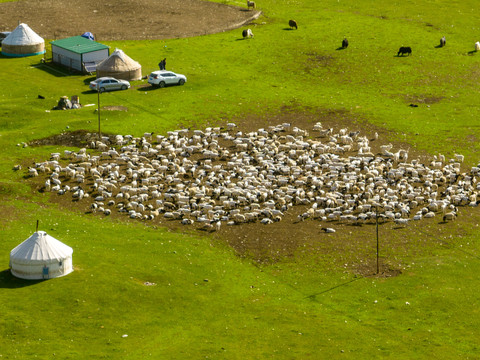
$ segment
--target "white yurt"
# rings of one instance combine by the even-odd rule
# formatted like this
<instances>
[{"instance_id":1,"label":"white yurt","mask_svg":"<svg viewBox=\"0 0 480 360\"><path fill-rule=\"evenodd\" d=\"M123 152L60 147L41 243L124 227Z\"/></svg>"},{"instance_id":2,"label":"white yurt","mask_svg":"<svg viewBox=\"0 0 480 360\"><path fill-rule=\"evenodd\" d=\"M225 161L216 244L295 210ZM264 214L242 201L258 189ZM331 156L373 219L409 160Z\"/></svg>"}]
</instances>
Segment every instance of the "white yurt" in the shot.
<instances>
[{"instance_id":1,"label":"white yurt","mask_svg":"<svg viewBox=\"0 0 480 360\"><path fill-rule=\"evenodd\" d=\"M43 231L37 231L26 240L13 249L10 253L10 266L12 274L19 278L33 280L60 277L68 274L73 271L72 260L73 249L54 238Z\"/></svg>"},{"instance_id":2,"label":"white yurt","mask_svg":"<svg viewBox=\"0 0 480 360\"><path fill-rule=\"evenodd\" d=\"M23 57L42 54L45 53L45 46L44 39L34 32L27 24L21 23L2 41L2 49L1 53L6 56L13 57Z\"/></svg>"},{"instance_id":3,"label":"white yurt","mask_svg":"<svg viewBox=\"0 0 480 360\"><path fill-rule=\"evenodd\" d=\"M132 59L128 56L120 49L116 49L110 56L98 64L96 70L96 74L97 78L104 77L113 77L118 79L131 80L140 80L142 77L141 69L141 65L137 62Z\"/></svg>"}]
</instances>

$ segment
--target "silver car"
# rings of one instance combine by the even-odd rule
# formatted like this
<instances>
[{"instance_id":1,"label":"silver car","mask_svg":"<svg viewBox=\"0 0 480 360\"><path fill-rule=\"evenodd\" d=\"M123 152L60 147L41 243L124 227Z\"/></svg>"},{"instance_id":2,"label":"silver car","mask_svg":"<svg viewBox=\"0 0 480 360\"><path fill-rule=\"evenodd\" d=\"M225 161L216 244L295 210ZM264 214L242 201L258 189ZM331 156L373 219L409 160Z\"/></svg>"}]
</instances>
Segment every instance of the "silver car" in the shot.
<instances>
[{"instance_id":1,"label":"silver car","mask_svg":"<svg viewBox=\"0 0 480 360\"><path fill-rule=\"evenodd\" d=\"M130 83L126 80L116 79L112 77L102 77L90 82L89 86L91 90L102 92L114 90L125 90L130 87Z\"/></svg>"},{"instance_id":2,"label":"silver car","mask_svg":"<svg viewBox=\"0 0 480 360\"><path fill-rule=\"evenodd\" d=\"M160 71L155 71L150 74L148 78L148 83L153 86L157 86L162 88L166 86L166 85L170 85L174 84L183 85L187 81L186 76L181 74L177 74L171 71L163 70L158 70Z\"/></svg>"}]
</instances>

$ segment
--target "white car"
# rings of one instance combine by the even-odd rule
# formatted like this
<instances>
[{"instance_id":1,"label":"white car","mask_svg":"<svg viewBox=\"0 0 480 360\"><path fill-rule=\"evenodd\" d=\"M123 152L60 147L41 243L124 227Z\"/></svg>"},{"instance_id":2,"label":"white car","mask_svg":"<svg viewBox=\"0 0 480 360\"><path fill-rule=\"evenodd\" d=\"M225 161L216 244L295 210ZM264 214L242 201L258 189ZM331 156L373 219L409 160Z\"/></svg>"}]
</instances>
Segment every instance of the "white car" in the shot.
<instances>
[{"instance_id":1,"label":"white car","mask_svg":"<svg viewBox=\"0 0 480 360\"><path fill-rule=\"evenodd\" d=\"M116 79L112 77L102 77L90 82L89 88L93 90L101 92L115 90L125 90L129 88L130 88L130 84L127 80Z\"/></svg>"},{"instance_id":2,"label":"white car","mask_svg":"<svg viewBox=\"0 0 480 360\"><path fill-rule=\"evenodd\" d=\"M150 74L148 78L148 83L153 86L157 86L162 88L168 85L174 84L183 85L187 80L186 76L181 74L177 74L171 71L163 70L158 70L160 71L155 71Z\"/></svg>"}]
</instances>

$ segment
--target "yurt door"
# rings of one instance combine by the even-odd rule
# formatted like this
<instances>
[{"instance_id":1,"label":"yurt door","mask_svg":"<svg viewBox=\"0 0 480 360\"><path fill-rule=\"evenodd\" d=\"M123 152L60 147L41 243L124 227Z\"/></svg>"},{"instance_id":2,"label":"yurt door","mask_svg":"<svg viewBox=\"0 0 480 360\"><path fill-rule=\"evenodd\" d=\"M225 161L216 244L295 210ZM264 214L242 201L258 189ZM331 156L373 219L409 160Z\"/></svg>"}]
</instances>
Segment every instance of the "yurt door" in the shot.
<instances>
[{"instance_id":1,"label":"yurt door","mask_svg":"<svg viewBox=\"0 0 480 360\"><path fill-rule=\"evenodd\" d=\"M49 277L49 268L46 266L44 266L43 269L43 279L48 279Z\"/></svg>"}]
</instances>

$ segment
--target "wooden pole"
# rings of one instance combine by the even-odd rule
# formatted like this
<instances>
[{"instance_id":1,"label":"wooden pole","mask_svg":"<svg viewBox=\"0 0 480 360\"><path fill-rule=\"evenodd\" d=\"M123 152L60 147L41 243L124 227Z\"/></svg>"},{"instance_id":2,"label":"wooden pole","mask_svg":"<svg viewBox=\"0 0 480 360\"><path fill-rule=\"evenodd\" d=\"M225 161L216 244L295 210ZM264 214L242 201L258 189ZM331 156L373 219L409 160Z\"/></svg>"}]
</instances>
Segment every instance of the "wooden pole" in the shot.
<instances>
[{"instance_id":1,"label":"wooden pole","mask_svg":"<svg viewBox=\"0 0 480 360\"><path fill-rule=\"evenodd\" d=\"M98 116L98 128L99 140L101 140L101 133L100 110L100 91L101 90L97 89L98 99L98 110L97 108Z\"/></svg>"},{"instance_id":2,"label":"wooden pole","mask_svg":"<svg viewBox=\"0 0 480 360\"><path fill-rule=\"evenodd\" d=\"M379 241L378 222L378 205L376 208L376 273L378 276L379 272Z\"/></svg>"}]
</instances>

